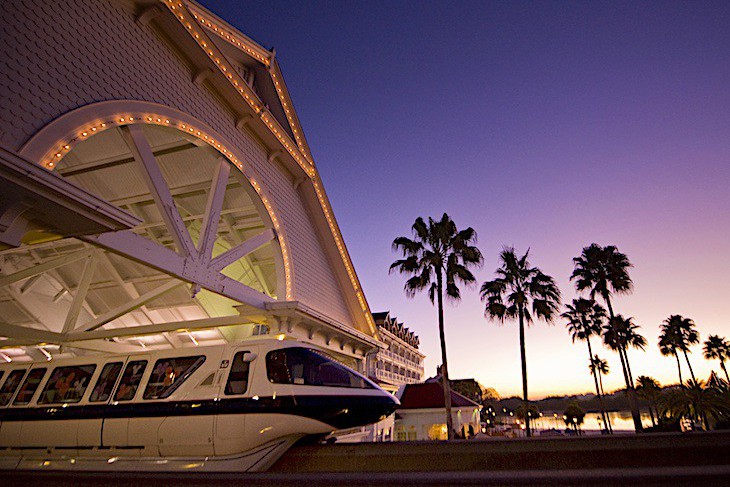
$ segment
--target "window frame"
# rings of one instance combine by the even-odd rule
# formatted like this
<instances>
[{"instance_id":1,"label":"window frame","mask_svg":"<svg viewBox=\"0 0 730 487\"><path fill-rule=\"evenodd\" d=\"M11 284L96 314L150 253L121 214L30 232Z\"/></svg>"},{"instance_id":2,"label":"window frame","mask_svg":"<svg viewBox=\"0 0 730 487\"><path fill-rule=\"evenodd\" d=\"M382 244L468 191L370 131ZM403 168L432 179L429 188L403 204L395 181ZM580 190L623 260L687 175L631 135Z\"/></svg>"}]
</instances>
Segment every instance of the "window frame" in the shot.
<instances>
[{"instance_id":1,"label":"window frame","mask_svg":"<svg viewBox=\"0 0 730 487\"><path fill-rule=\"evenodd\" d=\"M34 398L44 381L48 372L48 367L38 367L30 369L28 373L25 376L19 388L16 392L12 401L11 407L27 407L32 403ZM39 379L29 397L27 401L22 403L18 403L19 395L21 391L31 377L32 374L37 371L42 371L42 374Z\"/></svg>"},{"instance_id":2,"label":"window frame","mask_svg":"<svg viewBox=\"0 0 730 487\"><path fill-rule=\"evenodd\" d=\"M250 386L251 370L251 361L243 361L243 356L247 353L251 353L250 350L246 350L242 351L237 351L232 358L231 363L224 387L224 395L229 396L236 396L245 395L248 391ZM240 355L241 357L241 363L247 364L247 368L246 387L242 393L229 392L229 385L231 381L231 373L232 375L236 358Z\"/></svg>"},{"instance_id":3,"label":"window frame","mask_svg":"<svg viewBox=\"0 0 730 487\"><path fill-rule=\"evenodd\" d=\"M91 404L95 404L99 403L101 404L109 402L113 397L124 370L126 362L123 360L105 362L101 368L93 388L90 390L87 402ZM98 386L105 369L111 365L118 365L120 366L110 390L107 398L102 400L92 400L91 397Z\"/></svg>"},{"instance_id":4,"label":"window frame","mask_svg":"<svg viewBox=\"0 0 730 487\"><path fill-rule=\"evenodd\" d=\"M327 354L319 350L311 348L298 346L299 347L289 347L272 350L267 353L265 358L266 374L267 379L270 383L275 384L295 386L318 387L339 388L357 390L367 390L378 389L375 384L363 375L346 366ZM339 384L319 384L295 383L293 378L291 382L281 382L272 380L270 374L269 361L272 354L279 352L287 353L293 350L301 350L320 357L330 364L340 366L345 368L348 375L354 373L356 377L363 381L364 387L356 387ZM291 370L288 364L287 369Z\"/></svg>"},{"instance_id":5,"label":"window frame","mask_svg":"<svg viewBox=\"0 0 730 487\"><path fill-rule=\"evenodd\" d=\"M116 403L117 402L129 402L134 401L135 397L139 390L142 383L149 364L149 359L140 359L138 360L129 360L127 361L118 381L115 385L113 394L111 396L111 401ZM138 381L135 386L134 394L128 399L118 399L117 395L122 384L122 380L126 372L132 365L139 363L143 363L144 365Z\"/></svg>"},{"instance_id":6,"label":"window frame","mask_svg":"<svg viewBox=\"0 0 730 487\"><path fill-rule=\"evenodd\" d=\"M142 401L167 399L171 395L201 367L205 362L207 358L203 353L202 355L196 355L176 357L159 358L154 364L147 379L142 397ZM151 385L152 375L157 367L164 361L179 360L183 360L186 359L195 359L195 361L171 384L161 391L162 393L154 397L148 397L148 392Z\"/></svg>"},{"instance_id":7,"label":"window frame","mask_svg":"<svg viewBox=\"0 0 730 487\"><path fill-rule=\"evenodd\" d=\"M17 372L22 372L20 379L13 389L12 391L8 391L4 392L9 394L7 401L0 403L0 407L8 407L11 405L15 395L23 382L28 372L29 368L20 368L11 370L5 378L5 380L0 387L0 393L1 393L11 375Z\"/></svg>"},{"instance_id":8,"label":"window frame","mask_svg":"<svg viewBox=\"0 0 730 487\"><path fill-rule=\"evenodd\" d=\"M85 363L87 364L73 365L63 365L55 367L51 370L49 377L45 384L37 401L37 405L67 404L75 404L82 401L91 383L97 369L97 363ZM51 384L51 380L56 372L62 369L82 368L85 367L93 367L88 377L88 382L76 400L72 401L51 401L47 402L42 400L44 396L48 391L49 387Z\"/></svg>"}]
</instances>

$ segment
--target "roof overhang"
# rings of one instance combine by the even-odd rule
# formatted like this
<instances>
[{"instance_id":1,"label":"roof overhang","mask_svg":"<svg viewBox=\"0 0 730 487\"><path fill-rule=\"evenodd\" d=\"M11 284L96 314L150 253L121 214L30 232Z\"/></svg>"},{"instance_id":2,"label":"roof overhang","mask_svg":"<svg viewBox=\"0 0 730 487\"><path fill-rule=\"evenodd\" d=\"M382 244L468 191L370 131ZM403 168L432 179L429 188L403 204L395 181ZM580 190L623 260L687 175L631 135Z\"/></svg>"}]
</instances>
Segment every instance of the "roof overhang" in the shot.
<instances>
[{"instance_id":1,"label":"roof overhang","mask_svg":"<svg viewBox=\"0 0 730 487\"><path fill-rule=\"evenodd\" d=\"M141 223L138 218L91 194L37 164L31 162L0 146L0 247L17 247L24 243L52 240L70 236L80 236L129 229Z\"/></svg>"}]
</instances>

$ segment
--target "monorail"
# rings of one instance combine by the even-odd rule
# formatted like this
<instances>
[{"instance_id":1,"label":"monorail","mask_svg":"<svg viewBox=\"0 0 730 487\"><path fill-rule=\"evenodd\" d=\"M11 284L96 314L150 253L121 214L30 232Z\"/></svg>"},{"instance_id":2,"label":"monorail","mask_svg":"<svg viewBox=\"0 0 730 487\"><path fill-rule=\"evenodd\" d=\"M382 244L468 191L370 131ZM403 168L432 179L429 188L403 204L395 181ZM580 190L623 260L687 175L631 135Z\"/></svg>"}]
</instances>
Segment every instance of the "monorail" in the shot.
<instances>
[{"instance_id":1,"label":"monorail","mask_svg":"<svg viewBox=\"0 0 730 487\"><path fill-rule=\"evenodd\" d=\"M0 366L0 469L159 470L264 471L294 443L303 439L321 438L336 430L374 423L393 412L399 402L363 376L341 364L313 346L290 340L262 339L226 345L158 351L126 355L75 358L39 363L11 363Z\"/></svg>"}]
</instances>

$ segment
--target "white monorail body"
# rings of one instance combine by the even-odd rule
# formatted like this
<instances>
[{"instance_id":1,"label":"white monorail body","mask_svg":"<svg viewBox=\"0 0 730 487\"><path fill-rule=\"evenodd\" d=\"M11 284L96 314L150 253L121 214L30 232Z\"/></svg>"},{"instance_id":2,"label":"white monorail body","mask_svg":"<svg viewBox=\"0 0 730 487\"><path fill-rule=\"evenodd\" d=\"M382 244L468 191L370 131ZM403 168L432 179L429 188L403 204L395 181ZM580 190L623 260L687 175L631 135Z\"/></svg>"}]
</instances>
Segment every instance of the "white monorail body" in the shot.
<instances>
[{"instance_id":1,"label":"white monorail body","mask_svg":"<svg viewBox=\"0 0 730 487\"><path fill-rule=\"evenodd\" d=\"M289 340L263 339L226 345L158 351L125 355L88 357L37 363L11 363L0 366L0 469L162 470L263 471L273 464L294 442L306 437L321 437L335 430L370 424L393 412L398 400L356 372L339 363L311 345Z\"/></svg>"}]
</instances>

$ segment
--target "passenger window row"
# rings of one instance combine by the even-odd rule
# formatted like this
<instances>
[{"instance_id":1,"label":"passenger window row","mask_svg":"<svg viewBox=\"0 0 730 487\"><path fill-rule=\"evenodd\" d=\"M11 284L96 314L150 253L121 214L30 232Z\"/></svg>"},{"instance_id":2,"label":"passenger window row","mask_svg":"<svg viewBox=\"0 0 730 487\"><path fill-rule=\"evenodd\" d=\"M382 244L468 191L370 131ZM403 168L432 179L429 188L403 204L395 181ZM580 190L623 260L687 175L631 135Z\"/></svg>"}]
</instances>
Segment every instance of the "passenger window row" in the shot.
<instances>
[{"instance_id":1,"label":"passenger window row","mask_svg":"<svg viewBox=\"0 0 730 487\"><path fill-rule=\"evenodd\" d=\"M108 401L118 381L113 401L129 401L134 399L148 364L147 360L135 360L127 363L119 380L123 365L122 361L105 364L87 400L92 403L100 403ZM38 400L38 404L70 404L80 402L90 383L96 368L94 364L87 365L63 366L54 368ZM168 397L184 383L205 361L206 356L197 356L166 358L156 361L142 397L146 400L163 399ZM18 369L11 371L0 388L0 406L7 406L14 395L13 406L29 405L48 369L44 367L32 369L26 376L27 369ZM0 370L0 381L5 373ZM234 388L240 390L240 386Z\"/></svg>"}]
</instances>

